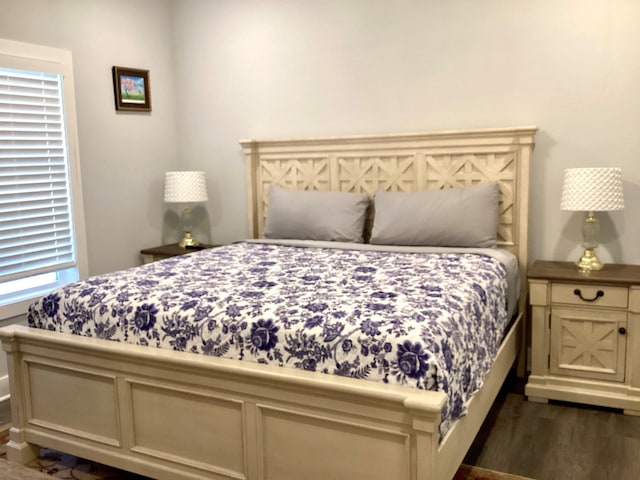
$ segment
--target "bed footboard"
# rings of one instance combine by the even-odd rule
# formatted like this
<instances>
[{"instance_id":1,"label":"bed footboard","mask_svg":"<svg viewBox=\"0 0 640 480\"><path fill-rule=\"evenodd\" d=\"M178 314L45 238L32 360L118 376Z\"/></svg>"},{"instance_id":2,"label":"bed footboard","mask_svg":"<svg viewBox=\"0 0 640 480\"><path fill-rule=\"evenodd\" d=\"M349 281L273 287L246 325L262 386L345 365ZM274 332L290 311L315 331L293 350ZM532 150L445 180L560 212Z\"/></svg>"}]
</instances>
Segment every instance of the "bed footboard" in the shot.
<instances>
[{"instance_id":1,"label":"bed footboard","mask_svg":"<svg viewBox=\"0 0 640 480\"><path fill-rule=\"evenodd\" d=\"M25 464L37 454L37 446L49 447L155 478L269 479L290 480L302 479L435 479L435 458L438 448L438 426L446 395L320 374L154 349L15 326L0 330L9 365L13 421L7 452L9 460Z\"/></svg>"}]
</instances>

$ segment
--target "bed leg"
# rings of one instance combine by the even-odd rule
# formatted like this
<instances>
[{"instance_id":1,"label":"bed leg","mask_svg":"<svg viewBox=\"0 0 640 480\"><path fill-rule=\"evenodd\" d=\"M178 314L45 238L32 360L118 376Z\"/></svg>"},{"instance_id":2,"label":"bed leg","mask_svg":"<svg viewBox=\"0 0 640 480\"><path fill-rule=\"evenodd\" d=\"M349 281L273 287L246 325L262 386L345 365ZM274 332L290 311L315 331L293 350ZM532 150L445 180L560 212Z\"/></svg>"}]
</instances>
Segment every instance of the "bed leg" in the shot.
<instances>
[{"instance_id":1,"label":"bed leg","mask_svg":"<svg viewBox=\"0 0 640 480\"><path fill-rule=\"evenodd\" d=\"M10 439L6 446L6 452L7 460L15 463L26 464L38 458L40 451L39 446L28 443L24 441L24 432L18 428L12 427L10 430Z\"/></svg>"}]
</instances>

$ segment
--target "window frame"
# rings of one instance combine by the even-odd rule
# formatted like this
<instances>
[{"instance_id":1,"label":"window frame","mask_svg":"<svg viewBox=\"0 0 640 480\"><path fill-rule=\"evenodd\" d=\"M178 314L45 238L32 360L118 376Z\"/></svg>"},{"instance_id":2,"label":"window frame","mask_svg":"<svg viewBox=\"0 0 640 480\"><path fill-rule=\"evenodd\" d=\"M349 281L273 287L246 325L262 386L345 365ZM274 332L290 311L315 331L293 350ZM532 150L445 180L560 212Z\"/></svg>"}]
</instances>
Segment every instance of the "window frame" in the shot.
<instances>
[{"instance_id":1,"label":"window frame","mask_svg":"<svg viewBox=\"0 0 640 480\"><path fill-rule=\"evenodd\" d=\"M66 130L69 182L70 186L71 214L73 218L74 243L76 251L76 266L78 277L82 279L88 277L88 260L82 189L76 108L72 56L71 52L67 50L4 39L0 39L0 67L57 74L62 76L62 83ZM31 294L21 300L0 306L0 321L26 314L28 306L31 302L64 283L64 279L53 284L48 288L35 289Z\"/></svg>"}]
</instances>

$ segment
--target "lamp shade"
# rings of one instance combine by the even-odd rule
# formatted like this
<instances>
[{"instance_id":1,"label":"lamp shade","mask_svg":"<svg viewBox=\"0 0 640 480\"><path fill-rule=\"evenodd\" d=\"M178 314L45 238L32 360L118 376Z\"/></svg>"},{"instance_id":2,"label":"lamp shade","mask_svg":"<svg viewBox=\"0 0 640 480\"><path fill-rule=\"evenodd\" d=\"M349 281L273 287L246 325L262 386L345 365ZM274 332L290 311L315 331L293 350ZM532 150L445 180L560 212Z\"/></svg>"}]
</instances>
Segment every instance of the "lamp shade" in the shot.
<instances>
[{"instance_id":1,"label":"lamp shade","mask_svg":"<svg viewBox=\"0 0 640 480\"><path fill-rule=\"evenodd\" d=\"M206 202L208 198L205 177L205 173L201 171L171 171L165 173L165 184L164 201L170 203L191 203Z\"/></svg>"},{"instance_id":2,"label":"lamp shade","mask_svg":"<svg viewBox=\"0 0 640 480\"><path fill-rule=\"evenodd\" d=\"M623 189L620 168L572 168L565 170L561 204L561 210L578 211L607 211L620 210L624 209Z\"/></svg>"}]
</instances>

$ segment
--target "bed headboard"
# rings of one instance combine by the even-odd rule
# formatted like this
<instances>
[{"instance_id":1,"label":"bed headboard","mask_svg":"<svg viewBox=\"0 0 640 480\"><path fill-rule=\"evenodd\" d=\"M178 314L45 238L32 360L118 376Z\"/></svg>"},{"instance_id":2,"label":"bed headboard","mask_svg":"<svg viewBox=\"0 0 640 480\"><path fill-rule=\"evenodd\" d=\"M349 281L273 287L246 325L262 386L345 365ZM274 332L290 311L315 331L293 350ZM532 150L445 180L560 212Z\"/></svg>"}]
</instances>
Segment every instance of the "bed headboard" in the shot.
<instances>
[{"instance_id":1,"label":"bed headboard","mask_svg":"<svg viewBox=\"0 0 640 480\"><path fill-rule=\"evenodd\" d=\"M377 190L410 191L467 186L495 181L500 185L500 214L497 246L509 249L518 256L522 274L526 276L527 254L529 187L529 166L534 143L535 127L508 128L338 137L261 140L240 141L246 158L250 235L254 238L262 237L270 184L277 184L291 189L336 191L366 193L372 197Z\"/></svg>"}]
</instances>

